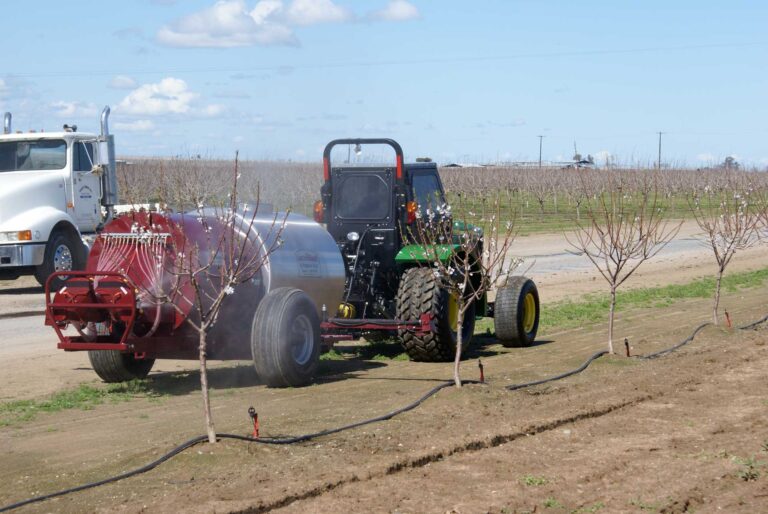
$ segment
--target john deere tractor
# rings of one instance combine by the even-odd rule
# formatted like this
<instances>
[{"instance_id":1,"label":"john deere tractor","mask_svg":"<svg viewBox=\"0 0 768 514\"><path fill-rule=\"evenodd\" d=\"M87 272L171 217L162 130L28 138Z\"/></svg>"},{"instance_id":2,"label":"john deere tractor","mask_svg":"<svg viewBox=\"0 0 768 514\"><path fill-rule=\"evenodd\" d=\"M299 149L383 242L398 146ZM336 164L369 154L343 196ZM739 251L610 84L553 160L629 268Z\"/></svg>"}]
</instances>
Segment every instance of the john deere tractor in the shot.
<instances>
[{"instance_id":1,"label":"john deere tractor","mask_svg":"<svg viewBox=\"0 0 768 514\"><path fill-rule=\"evenodd\" d=\"M457 303L455 297L439 285L424 249L411 238L419 213L427 205L446 205L445 193L436 164L432 162L404 163L402 147L393 139L337 139L327 144L323 155L324 181L321 190L321 200L315 203L314 215L316 222L323 223L340 248L346 269L346 283L343 301L328 326L353 332L370 340L398 335L410 359L417 361L447 361L454 357L457 338ZM468 345L471 340L476 318L494 316L496 337L506 346L527 346L533 344L539 324L539 297L534 281L524 277L514 277L496 292L495 302L488 302L485 296L468 308L462 330L462 341ZM395 151L395 161L388 165L373 165L350 163L352 154L359 155L367 145L387 145ZM446 250L438 253L447 258L458 246L453 241L431 247ZM338 147L347 158L338 163L330 161L333 148ZM476 237L483 238L480 228L473 231ZM463 227L459 219L448 222ZM424 328L425 320L429 320L428 328Z\"/></svg>"}]
</instances>

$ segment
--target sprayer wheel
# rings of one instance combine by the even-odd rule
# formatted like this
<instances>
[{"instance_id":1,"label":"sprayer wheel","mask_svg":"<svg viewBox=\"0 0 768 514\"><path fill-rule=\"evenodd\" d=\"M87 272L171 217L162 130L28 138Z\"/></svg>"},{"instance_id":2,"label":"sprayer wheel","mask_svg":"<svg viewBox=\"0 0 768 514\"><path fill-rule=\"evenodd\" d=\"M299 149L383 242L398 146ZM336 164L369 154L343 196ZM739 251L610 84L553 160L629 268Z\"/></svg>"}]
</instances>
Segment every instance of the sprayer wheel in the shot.
<instances>
[{"instance_id":1,"label":"sprayer wheel","mask_svg":"<svg viewBox=\"0 0 768 514\"><path fill-rule=\"evenodd\" d=\"M136 379L143 379L148 375L153 366L155 359L150 358L142 359L137 359L131 354L123 353L116 350L89 350L88 356L92 366L97 375L105 382L110 383L126 382Z\"/></svg>"},{"instance_id":2,"label":"sprayer wheel","mask_svg":"<svg viewBox=\"0 0 768 514\"><path fill-rule=\"evenodd\" d=\"M407 331L399 331L403 346L411 360L426 362L442 362L454 360L455 355L457 336L455 328L456 309L450 307L454 301L448 291L440 287L430 268L411 268L406 271L400 281L397 297L397 318L403 320L419 320L422 314L433 314L436 331L420 335ZM462 351L466 351L474 331L475 317L475 307L474 302L466 309L462 331Z\"/></svg>"},{"instance_id":3,"label":"sprayer wheel","mask_svg":"<svg viewBox=\"0 0 768 514\"><path fill-rule=\"evenodd\" d=\"M516 276L509 279L506 285L500 288L497 293L494 309L494 321L496 336L505 347L521 347L530 346L534 342L539 325L540 311L539 297L536 285L532 280L522 276Z\"/></svg>"},{"instance_id":4,"label":"sprayer wheel","mask_svg":"<svg viewBox=\"0 0 768 514\"><path fill-rule=\"evenodd\" d=\"M316 307L310 297L301 290L292 288L278 288L267 294L260 303L254 315L251 334L251 347L255 369L261 380L269 387L286 387L307 385L312 382L318 366L321 343L320 332L320 322Z\"/></svg>"}]
</instances>

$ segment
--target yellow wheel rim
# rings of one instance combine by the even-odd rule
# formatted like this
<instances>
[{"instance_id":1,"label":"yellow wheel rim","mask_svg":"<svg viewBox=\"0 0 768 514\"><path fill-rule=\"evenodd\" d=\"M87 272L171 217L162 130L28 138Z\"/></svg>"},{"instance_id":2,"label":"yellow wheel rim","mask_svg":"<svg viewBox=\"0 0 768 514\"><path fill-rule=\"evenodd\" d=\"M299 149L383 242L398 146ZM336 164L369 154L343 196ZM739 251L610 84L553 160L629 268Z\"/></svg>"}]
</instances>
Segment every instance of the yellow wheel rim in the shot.
<instances>
[{"instance_id":1,"label":"yellow wheel rim","mask_svg":"<svg viewBox=\"0 0 768 514\"><path fill-rule=\"evenodd\" d=\"M523 305L523 328L526 333L532 332L534 328L536 317L536 304L534 296L532 293L527 293L524 298Z\"/></svg>"},{"instance_id":2,"label":"yellow wheel rim","mask_svg":"<svg viewBox=\"0 0 768 514\"><path fill-rule=\"evenodd\" d=\"M458 316L458 304L457 297L455 293L450 293L448 300L448 319L450 327L453 332L457 332Z\"/></svg>"}]
</instances>

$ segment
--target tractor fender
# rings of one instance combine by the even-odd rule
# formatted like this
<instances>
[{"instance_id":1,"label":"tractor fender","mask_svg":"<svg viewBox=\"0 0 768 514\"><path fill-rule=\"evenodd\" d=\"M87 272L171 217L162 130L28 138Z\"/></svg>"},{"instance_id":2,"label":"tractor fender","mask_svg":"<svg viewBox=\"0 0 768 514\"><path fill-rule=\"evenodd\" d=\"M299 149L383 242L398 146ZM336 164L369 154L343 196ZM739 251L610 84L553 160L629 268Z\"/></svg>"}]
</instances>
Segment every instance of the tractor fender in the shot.
<instances>
[{"instance_id":1,"label":"tractor fender","mask_svg":"<svg viewBox=\"0 0 768 514\"><path fill-rule=\"evenodd\" d=\"M452 244L430 245L430 247L426 247L422 245L413 244L403 246L395 258L395 262L400 265L406 265L412 263L425 263L433 261L433 257L437 257L440 262L446 262L454 252L461 247L457 244Z\"/></svg>"}]
</instances>

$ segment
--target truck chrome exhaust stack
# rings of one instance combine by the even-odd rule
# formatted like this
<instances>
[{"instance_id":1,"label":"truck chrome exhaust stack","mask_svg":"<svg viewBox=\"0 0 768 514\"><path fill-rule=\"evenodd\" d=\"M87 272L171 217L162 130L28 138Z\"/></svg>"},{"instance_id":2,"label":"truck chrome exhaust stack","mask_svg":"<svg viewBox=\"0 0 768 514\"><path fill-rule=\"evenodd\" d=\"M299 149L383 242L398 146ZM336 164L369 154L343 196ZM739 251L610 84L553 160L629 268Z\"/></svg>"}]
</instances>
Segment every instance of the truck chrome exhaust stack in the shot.
<instances>
[{"instance_id":1,"label":"truck chrome exhaust stack","mask_svg":"<svg viewBox=\"0 0 768 514\"><path fill-rule=\"evenodd\" d=\"M12 116L10 112L5 112L4 115L4 134L10 134L12 129L11 123L12 119Z\"/></svg>"},{"instance_id":2,"label":"truck chrome exhaust stack","mask_svg":"<svg viewBox=\"0 0 768 514\"><path fill-rule=\"evenodd\" d=\"M102 138L106 138L109 134L108 124L108 120L111 110L109 106L105 106L101 114L100 119L101 134Z\"/></svg>"},{"instance_id":3,"label":"truck chrome exhaust stack","mask_svg":"<svg viewBox=\"0 0 768 514\"><path fill-rule=\"evenodd\" d=\"M102 205L106 207L109 214L107 222L112 219L112 214L113 206L118 203L117 179L116 174L116 163L114 145L114 136L109 133L108 121L110 113L110 106L105 106L101 114L100 119L101 133L99 137L99 163L105 170L102 176L103 194Z\"/></svg>"}]
</instances>

